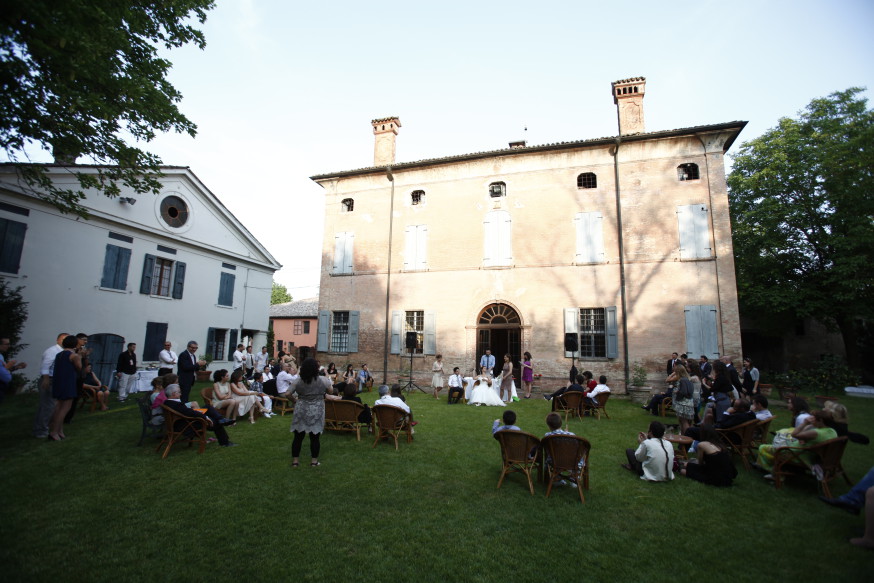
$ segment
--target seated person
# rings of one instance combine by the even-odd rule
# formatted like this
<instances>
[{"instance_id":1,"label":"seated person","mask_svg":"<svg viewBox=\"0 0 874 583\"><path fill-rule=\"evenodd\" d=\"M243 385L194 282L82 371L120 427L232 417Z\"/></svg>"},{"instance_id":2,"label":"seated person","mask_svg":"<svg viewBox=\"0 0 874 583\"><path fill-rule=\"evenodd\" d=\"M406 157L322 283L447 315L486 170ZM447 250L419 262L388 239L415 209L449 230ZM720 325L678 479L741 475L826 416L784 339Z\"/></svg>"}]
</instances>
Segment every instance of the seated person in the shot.
<instances>
[{"instance_id":1,"label":"seated person","mask_svg":"<svg viewBox=\"0 0 874 583\"><path fill-rule=\"evenodd\" d=\"M373 382L373 378L368 368L368 364L362 364L362 366L358 373L358 393L360 393L371 386Z\"/></svg>"},{"instance_id":2,"label":"seated person","mask_svg":"<svg viewBox=\"0 0 874 583\"><path fill-rule=\"evenodd\" d=\"M378 393L380 398L375 401L374 405L389 405L400 408L407 413L405 421L409 422L411 426L417 424L417 422L413 421L413 415L408 405L400 398L389 394L390 390L387 385L381 385L378 390ZM396 387L400 392L400 386ZM394 389L390 389L393 393Z\"/></svg>"},{"instance_id":3,"label":"seated person","mask_svg":"<svg viewBox=\"0 0 874 583\"><path fill-rule=\"evenodd\" d=\"M519 427L515 425L516 419L517 417L515 412L508 409L503 412L502 419L495 419L493 423L492 432L493 435L499 431L508 430L522 431ZM500 424L503 419L503 425Z\"/></svg>"},{"instance_id":4,"label":"seated person","mask_svg":"<svg viewBox=\"0 0 874 583\"><path fill-rule=\"evenodd\" d=\"M643 409L651 412L651 414L657 416L658 414L660 404L667 398L672 398L674 389L674 385L669 383L667 390L653 396L647 404L640 407Z\"/></svg>"},{"instance_id":5,"label":"seated person","mask_svg":"<svg viewBox=\"0 0 874 583\"><path fill-rule=\"evenodd\" d=\"M610 388L606 385L607 381L607 377L605 375L601 375L599 378L598 384L586 394L587 401L593 405L597 405L597 400L594 398L598 395L602 393L611 393Z\"/></svg>"},{"instance_id":6,"label":"seated person","mask_svg":"<svg viewBox=\"0 0 874 583\"><path fill-rule=\"evenodd\" d=\"M406 399L403 393L403 390L399 384L396 383L391 386L390 391L390 395L395 398L401 399L406 404Z\"/></svg>"},{"instance_id":7,"label":"seated person","mask_svg":"<svg viewBox=\"0 0 874 583\"><path fill-rule=\"evenodd\" d=\"M594 379L593 373L587 370L582 373L584 380L583 386L587 392L595 388L598 383Z\"/></svg>"},{"instance_id":8,"label":"seated person","mask_svg":"<svg viewBox=\"0 0 874 583\"><path fill-rule=\"evenodd\" d=\"M750 402L745 398L737 398L728 410L722 420L714 424L707 421L713 418L705 416L705 420L704 425L712 425L717 429L729 429L736 426L756 418L754 413L750 409ZM701 427L689 427L684 433L685 436L690 437L696 441L701 441L700 436ZM736 434L729 434L731 439L736 439ZM693 450L689 451L695 451L693 446Z\"/></svg>"},{"instance_id":9,"label":"seated person","mask_svg":"<svg viewBox=\"0 0 874 583\"><path fill-rule=\"evenodd\" d=\"M372 421L372 412L367 404L363 404L361 398L357 396L355 385L343 383L343 389L341 393L341 400L347 400L356 402L364 405L364 410L359 413L358 418L358 422L370 425Z\"/></svg>"},{"instance_id":10,"label":"seated person","mask_svg":"<svg viewBox=\"0 0 874 583\"><path fill-rule=\"evenodd\" d=\"M782 446L806 448L837 437L836 431L826 425L832 418L830 411L815 411L805 419L802 425L792 430L788 440ZM779 447L772 444L760 444L755 466L760 469L770 472L774 466L776 451ZM812 465L815 461L808 451L801 456L802 461L808 465ZM768 473L764 478L772 480L772 474ZM783 433L787 430L781 430L777 433Z\"/></svg>"},{"instance_id":11,"label":"seated person","mask_svg":"<svg viewBox=\"0 0 874 583\"><path fill-rule=\"evenodd\" d=\"M564 404L564 401L559 398L565 393L572 391L585 392L583 386L585 382L585 377L582 375L576 375L576 382L569 385L569 386L561 388L554 392L544 397L547 401L552 401L552 412L557 409L559 404Z\"/></svg>"},{"instance_id":12,"label":"seated person","mask_svg":"<svg viewBox=\"0 0 874 583\"><path fill-rule=\"evenodd\" d=\"M756 418L761 421L765 421L773 417L773 414L769 411L768 406L769 404L767 399L763 394L758 394L753 398L753 402L751 408L754 413Z\"/></svg>"},{"instance_id":13,"label":"seated person","mask_svg":"<svg viewBox=\"0 0 874 583\"><path fill-rule=\"evenodd\" d=\"M250 387L252 391L258 393L264 411L264 415L268 417L275 415L272 411L272 400L268 392L266 392L263 381L263 372L255 372L252 378L252 382Z\"/></svg>"},{"instance_id":14,"label":"seated person","mask_svg":"<svg viewBox=\"0 0 874 583\"><path fill-rule=\"evenodd\" d=\"M856 484L845 494L836 498L830 498L820 495L819 499L826 503L836 507L841 508L852 514L858 515L862 508L866 506L866 493L870 488L874 487L874 467L872 467L862 479Z\"/></svg>"},{"instance_id":15,"label":"seated person","mask_svg":"<svg viewBox=\"0 0 874 583\"><path fill-rule=\"evenodd\" d=\"M721 439L713 426L709 425L700 426L700 441L697 446L697 463L688 463L680 470L681 474L705 484L721 487L731 486L733 480L737 475L737 471L733 463L731 455L721 444Z\"/></svg>"},{"instance_id":16,"label":"seated person","mask_svg":"<svg viewBox=\"0 0 874 583\"><path fill-rule=\"evenodd\" d=\"M639 475L642 480L653 481L671 481L674 477L672 467L673 466L674 452L672 444L664 440L665 426L656 420L650 423L648 433L639 432L638 437L639 446L636 450L626 449L627 464L622 464L622 467Z\"/></svg>"},{"instance_id":17,"label":"seated person","mask_svg":"<svg viewBox=\"0 0 874 583\"><path fill-rule=\"evenodd\" d=\"M108 402L109 388L105 385L103 385L93 372L91 363L89 363L85 365L83 372L84 374L83 385L83 389L94 391L94 395L97 402L100 406L100 411L105 411L109 409L107 402Z\"/></svg>"},{"instance_id":18,"label":"seated person","mask_svg":"<svg viewBox=\"0 0 874 583\"><path fill-rule=\"evenodd\" d=\"M459 367L454 367L453 372L448 381L449 390L448 395L448 404L457 404L464 395L465 394L464 387L464 381L462 376L459 371Z\"/></svg>"},{"instance_id":19,"label":"seated person","mask_svg":"<svg viewBox=\"0 0 874 583\"><path fill-rule=\"evenodd\" d=\"M162 411L161 406L166 399L166 394L164 390L164 377L159 376L151 380L152 392L149 397L151 404L151 418L150 423L157 426L163 424L164 418ZM176 380L178 381L178 376Z\"/></svg>"},{"instance_id":20,"label":"seated person","mask_svg":"<svg viewBox=\"0 0 874 583\"><path fill-rule=\"evenodd\" d=\"M549 429L544 435L544 438L553 435L576 435L572 432L562 429L562 418L558 413L552 412L546 416L546 423ZM552 466L552 460L548 455L545 460L547 466ZM578 465L578 469L580 469L584 466L585 460L581 459ZM536 447L531 453L531 457L536 456ZM563 480L559 480L558 485L565 485ZM577 471L577 476L580 474Z\"/></svg>"},{"instance_id":21,"label":"seated person","mask_svg":"<svg viewBox=\"0 0 874 583\"><path fill-rule=\"evenodd\" d=\"M226 369L221 369L214 372L213 377L214 383L212 397L212 403L206 403L206 405L211 405L228 417L236 420L239 401L235 398L231 388L230 375Z\"/></svg>"},{"instance_id":22,"label":"seated person","mask_svg":"<svg viewBox=\"0 0 874 583\"><path fill-rule=\"evenodd\" d=\"M205 418L207 421L207 429L214 432L220 445L224 447L231 447L237 445L229 440L225 426L235 424L233 420L222 417L212 406L207 405L207 410L206 414L200 412L190 408L181 402L181 390L178 384L171 384L165 390L166 399L163 404L165 406L182 416L188 418Z\"/></svg>"},{"instance_id":23,"label":"seated person","mask_svg":"<svg viewBox=\"0 0 874 583\"><path fill-rule=\"evenodd\" d=\"M281 369L275 377L275 392L271 396L278 396L284 398L289 398L291 393L288 393L290 385L296 380L295 376L291 374L291 364L281 364ZM273 387L265 387L266 390Z\"/></svg>"}]
</instances>

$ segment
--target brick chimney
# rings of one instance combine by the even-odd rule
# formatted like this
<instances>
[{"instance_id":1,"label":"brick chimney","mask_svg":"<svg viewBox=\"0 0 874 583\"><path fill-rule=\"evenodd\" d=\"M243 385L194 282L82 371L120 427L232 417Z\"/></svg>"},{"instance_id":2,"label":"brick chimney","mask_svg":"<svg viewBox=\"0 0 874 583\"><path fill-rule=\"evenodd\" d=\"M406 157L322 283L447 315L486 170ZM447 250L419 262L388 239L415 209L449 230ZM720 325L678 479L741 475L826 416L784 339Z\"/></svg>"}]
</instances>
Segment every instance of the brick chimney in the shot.
<instances>
[{"instance_id":1,"label":"brick chimney","mask_svg":"<svg viewBox=\"0 0 874 583\"><path fill-rule=\"evenodd\" d=\"M643 102L646 81L644 77L636 77L613 82L612 87L614 102L617 106L619 123L619 135L626 135L645 132Z\"/></svg>"},{"instance_id":2,"label":"brick chimney","mask_svg":"<svg viewBox=\"0 0 874 583\"><path fill-rule=\"evenodd\" d=\"M374 151L374 166L386 166L395 163L396 143L396 137L401 124L397 116L387 117L388 118L375 119L371 121L375 138Z\"/></svg>"}]
</instances>

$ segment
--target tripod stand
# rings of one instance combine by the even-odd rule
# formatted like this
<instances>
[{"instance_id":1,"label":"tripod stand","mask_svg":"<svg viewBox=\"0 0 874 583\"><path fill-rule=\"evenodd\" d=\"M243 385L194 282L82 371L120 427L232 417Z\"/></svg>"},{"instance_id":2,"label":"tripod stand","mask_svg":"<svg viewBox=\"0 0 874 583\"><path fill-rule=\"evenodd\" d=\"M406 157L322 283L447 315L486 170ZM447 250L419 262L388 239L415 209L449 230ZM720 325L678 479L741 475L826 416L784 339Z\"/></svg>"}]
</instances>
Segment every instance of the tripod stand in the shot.
<instances>
[{"instance_id":1,"label":"tripod stand","mask_svg":"<svg viewBox=\"0 0 874 583\"><path fill-rule=\"evenodd\" d=\"M410 363L409 379L402 389L407 391L409 394L414 388L426 394L427 394L425 390L418 386L413 380L413 353L415 349L408 347Z\"/></svg>"}]
</instances>

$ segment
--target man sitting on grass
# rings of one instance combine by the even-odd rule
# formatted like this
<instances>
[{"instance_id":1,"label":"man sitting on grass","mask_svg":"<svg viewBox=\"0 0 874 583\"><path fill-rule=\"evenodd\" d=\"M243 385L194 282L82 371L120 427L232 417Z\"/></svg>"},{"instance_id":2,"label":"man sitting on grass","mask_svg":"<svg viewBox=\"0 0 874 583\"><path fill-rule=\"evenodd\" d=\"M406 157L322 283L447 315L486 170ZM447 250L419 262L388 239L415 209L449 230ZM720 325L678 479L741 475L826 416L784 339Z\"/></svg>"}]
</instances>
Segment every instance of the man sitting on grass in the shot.
<instances>
[{"instance_id":1,"label":"man sitting on grass","mask_svg":"<svg viewBox=\"0 0 874 583\"><path fill-rule=\"evenodd\" d=\"M515 425L516 419L517 417L514 411L510 410L505 410L502 416L504 425L500 425L501 421L500 419L494 419L492 430L493 435L499 431L508 430L522 431L519 427Z\"/></svg>"},{"instance_id":2,"label":"man sitting on grass","mask_svg":"<svg viewBox=\"0 0 874 583\"><path fill-rule=\"evenodd\" d=\"M227 425L234 425L235 421L222 417L211 405L206 405L207 413L205 414L190 408L185 404L181 402L181 387L177 384L171 384L164 390L167 397L163 404L181 416L187 418L199 418L206 419L208 429L214 432L220 445L224 447L232 447L238 445L229 440L225 427Z\"/></svg>"}]
</instances>

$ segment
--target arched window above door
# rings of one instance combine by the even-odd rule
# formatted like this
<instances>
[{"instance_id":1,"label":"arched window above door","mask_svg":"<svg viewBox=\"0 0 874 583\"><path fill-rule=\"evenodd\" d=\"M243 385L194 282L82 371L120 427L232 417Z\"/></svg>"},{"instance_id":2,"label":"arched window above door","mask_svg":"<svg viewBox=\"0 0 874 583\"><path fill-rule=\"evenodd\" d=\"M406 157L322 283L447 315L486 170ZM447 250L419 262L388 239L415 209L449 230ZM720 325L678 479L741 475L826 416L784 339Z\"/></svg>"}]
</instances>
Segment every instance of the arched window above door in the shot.
<instances>
[{"instance_id":1,"label":"arched window above door","mask_svg":"<svg viewBox=\"0 0 874 583\"><path fill-rule=\"evenodd\" d=\"M505 304L493 304L486 307L481 313L478 322L481 325L508 324L520 324L521 320L517 312L512 308Z\"/></svg>"}]
</instances>

